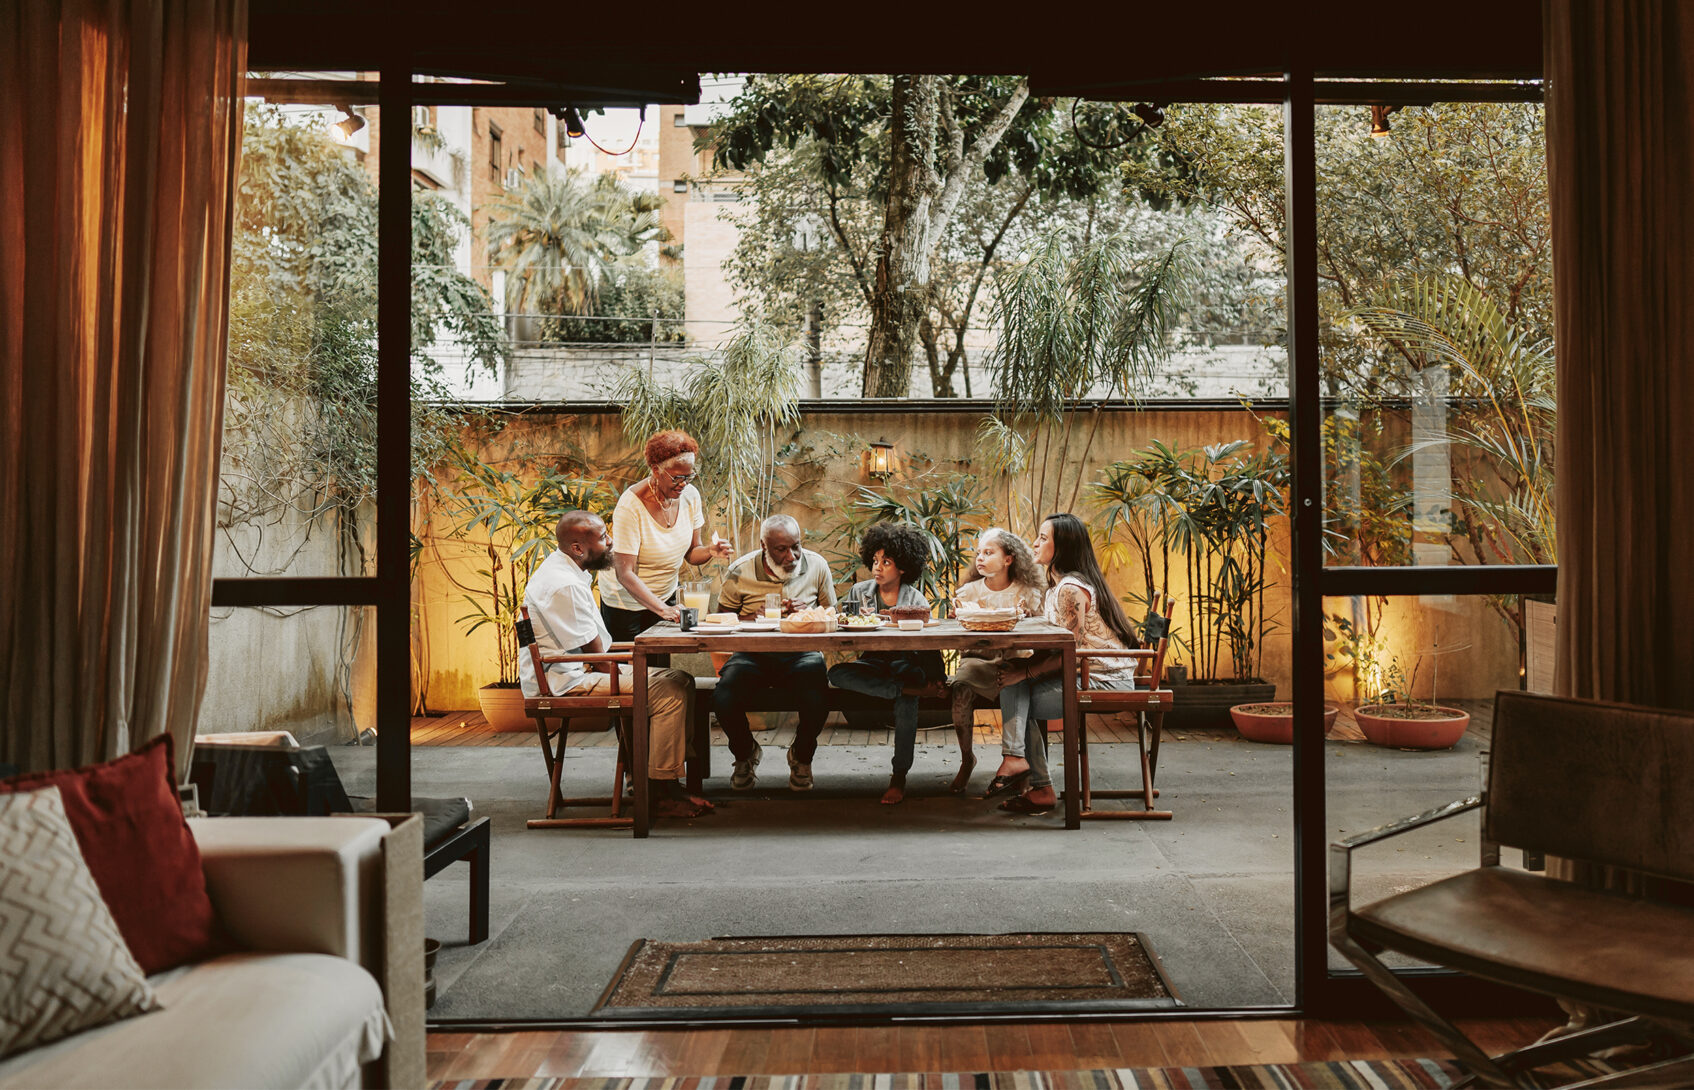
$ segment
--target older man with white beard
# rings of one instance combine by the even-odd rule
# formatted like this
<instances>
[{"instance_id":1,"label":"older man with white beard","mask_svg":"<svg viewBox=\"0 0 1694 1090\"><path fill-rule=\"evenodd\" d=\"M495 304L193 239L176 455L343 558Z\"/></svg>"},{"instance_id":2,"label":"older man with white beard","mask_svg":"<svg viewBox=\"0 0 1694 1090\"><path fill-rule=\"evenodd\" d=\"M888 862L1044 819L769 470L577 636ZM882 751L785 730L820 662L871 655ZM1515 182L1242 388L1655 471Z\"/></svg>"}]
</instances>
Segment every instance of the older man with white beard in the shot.
<instances>
[{"instance_id":1,"label":"older man with white beard","mask_svg":"<svg viewBox=\"0 0 1694 1090\"><path fill-rule=\"evenodd\" d=\"M788 752L789 786L799 792L813 787L811 766L819 736L827 718L827 673L822 654L813 651L794 653L772 652L737 652L720 668L713 707L735 760L730 786L739 791L753 788L763 750L752 737L746 709L755 691L777 687L792 695L799 719L795 742ZM785 611L836 604L836 594L827 562L817 553L800 547L801 529L796 520L783 514L766 518L760 528L761 549L742 556L731 565L719 594L719 609L752 619L762 613L766 596L775 592L783 598Z\"/></svg>"}]
</instances>

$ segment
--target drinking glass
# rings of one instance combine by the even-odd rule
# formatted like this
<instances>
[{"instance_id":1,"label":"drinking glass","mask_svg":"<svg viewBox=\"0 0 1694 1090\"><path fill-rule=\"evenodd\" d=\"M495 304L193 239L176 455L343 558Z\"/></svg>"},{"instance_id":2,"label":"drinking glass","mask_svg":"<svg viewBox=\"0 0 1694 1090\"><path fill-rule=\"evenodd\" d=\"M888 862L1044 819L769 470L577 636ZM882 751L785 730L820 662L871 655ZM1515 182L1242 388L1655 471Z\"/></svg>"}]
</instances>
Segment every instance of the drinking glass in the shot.
<instances>
[{"instance_id":1,"label":"drinking glass","mask_svg":"<svg viewBox=\"0 0 1694 1090\"><path fill-rule=\"evenodd\" d=\"M695 581L682 583L682 607L687 608L692 608L696 610L700 618L704 618L709 611L710 595L710 583L703 581Z\"/></svg>"},{"instance_id":2,"label":"drinking glass","mask_svg":"<svg viewBox=\"0 0 1694 1090\"><path fill-rule=\"evenodd\" d=\"M782 602L780 593L770 593L765 596L764 616L770 620L780 621L782 614Z\"/></svg>"}]
</instances>

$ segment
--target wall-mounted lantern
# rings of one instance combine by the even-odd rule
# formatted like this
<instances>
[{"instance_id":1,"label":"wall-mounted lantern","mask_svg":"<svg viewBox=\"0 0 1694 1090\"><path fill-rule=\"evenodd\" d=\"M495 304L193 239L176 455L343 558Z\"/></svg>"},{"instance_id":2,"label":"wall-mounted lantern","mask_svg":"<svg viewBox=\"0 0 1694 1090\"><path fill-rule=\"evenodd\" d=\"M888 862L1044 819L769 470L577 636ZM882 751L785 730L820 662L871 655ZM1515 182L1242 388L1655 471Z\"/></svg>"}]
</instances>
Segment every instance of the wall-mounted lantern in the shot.
<instances>
[{"instance_id":1,"label":"wall-mounted lantern","mask_svg":"<svg viewBox=\"0 0 1694 1090\"><path fill-rule=\"evenodd\" d=\"M869 475L880 480L886 480L895 474L894 448L892 444L880 440L869 443Z\"/></svg>"}]
</instances>

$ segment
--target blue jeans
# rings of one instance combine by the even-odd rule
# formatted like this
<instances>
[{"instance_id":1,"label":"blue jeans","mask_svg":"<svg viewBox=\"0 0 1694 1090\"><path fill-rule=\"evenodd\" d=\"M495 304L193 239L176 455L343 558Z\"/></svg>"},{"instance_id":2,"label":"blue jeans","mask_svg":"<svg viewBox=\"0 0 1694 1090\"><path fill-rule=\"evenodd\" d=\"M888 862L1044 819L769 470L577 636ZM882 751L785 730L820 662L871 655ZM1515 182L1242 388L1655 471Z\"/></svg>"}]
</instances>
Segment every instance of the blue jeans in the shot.
<instances>
[{"instance_id":1,"label":"blue jeans","mask_svg":"<svg viewBox=\"0 0 1694 1090\"><path fill-rule=\"evenodd\" d=\"M893 702L895 742L892 771L896 775L904 775L914 763L919 698L902 694L903 683L887 663L872 661L855 661L839 664L830 668L827 675L828 681L836 687L890 700Z\"/></svg>"},{"instance_id":2,"label":"blue jeans","mask_svg":"<svg viewBox=\"0 0 1694 1090\"><path fill-rule=\"evenodd\" d=\"M1019 682L1001 689L999 696L1003 730L1011 730L1010 723L1019 722L1023 724L1025 757L1029 765L1028 791L1049 787L1052 783L1047 761L1047 720L1062 719L1064 713L1061 677L1055 674ZM1095 680L1094 688L1117 688L1121 687Z\"/></svg>"},{"instance_id":3,"label":"blue jeans","mask_svg":"<svg viewBox=\"0 0 1694 1090\"><path fill-rule=\"evenodd\" d=\"M735 652L720 670L712 707L720 725L725 731L731 752L738 761L749 757L755 748L746 709L754 692L767 688L781 688L791 700L800 717L792 750L794 760L802 764L812 762L819 736L827 718L827 676L823 656L817 652Z\"/></svg>"}]
</instances>

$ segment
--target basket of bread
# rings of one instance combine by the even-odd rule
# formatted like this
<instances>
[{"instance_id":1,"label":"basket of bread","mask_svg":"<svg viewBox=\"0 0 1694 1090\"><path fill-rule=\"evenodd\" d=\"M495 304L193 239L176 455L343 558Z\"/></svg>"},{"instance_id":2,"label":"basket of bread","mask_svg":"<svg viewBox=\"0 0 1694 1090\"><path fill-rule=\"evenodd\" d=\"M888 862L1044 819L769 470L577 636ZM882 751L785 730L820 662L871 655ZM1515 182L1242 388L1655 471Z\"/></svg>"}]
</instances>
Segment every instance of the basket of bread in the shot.
<instances>
[{"instance_id":1,"label":"basket of bread","mask_svg":"<svg viewBox=\"0 0 1694 1090\"><path fill-rule=\"evenodd\" d=\"M970 631L987 632L1001 632L1014 630L1021 616L1021 611L1015 607L985 608L968 605L959 606L955 615L962 627Z\"/></svg>"},{"instance_id":2,"label":"basket of bread","mask_svg":"<svg viewBox=\"0 0 1694 1090\"><path fill-rule=\"evenodd\" d=\"M837 615L832 607L819 606L798 610L782 618L780 624L781 631L788 633L824 633L838 631Z\"/></svg>"}]
</instances>

